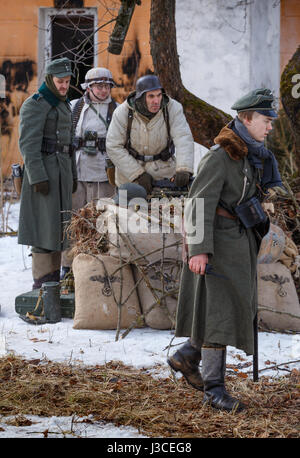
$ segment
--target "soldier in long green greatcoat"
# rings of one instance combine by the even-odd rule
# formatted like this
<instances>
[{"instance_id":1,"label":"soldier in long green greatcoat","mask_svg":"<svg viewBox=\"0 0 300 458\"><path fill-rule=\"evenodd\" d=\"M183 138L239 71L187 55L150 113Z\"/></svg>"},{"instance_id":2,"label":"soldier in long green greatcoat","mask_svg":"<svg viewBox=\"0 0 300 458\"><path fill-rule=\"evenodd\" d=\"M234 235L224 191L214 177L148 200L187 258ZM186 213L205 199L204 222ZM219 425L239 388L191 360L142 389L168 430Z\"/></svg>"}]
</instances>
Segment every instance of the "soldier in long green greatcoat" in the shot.
<instances>
[{"instance_id":1,"label":"soldier in long green greatcoat","mask_svg":"<svg viewBox=\"0 0 300 458\"><path fill-rule=\"evenodd\" d=\"M236 207L245 202L249 205L257 194L258 184L264 193L271 189L279 194L284 192L275 156L264 146L264 139L272 128L272 119L277 116L273 107L274 97L269 89L257 89L238 100L232 108L238 111L237 117L220 131L219 135L214 139L215 144L200 162L197 175L190 190L189 198L196 202L197 198L204 199L204 213L203 220L204 234L202 241L187 237L188 262L184 263L178 300L176 336L190 338L167 362L176 371L180 371L192 386L204 392L204 401L219 409L240 411L245 406L227 393L224 383L226 364L226 346L230 345L242 350L249 354L253 354L254 346L253 323L257 307L256 269L259 235L264 236L270 224L258 201L258 212L261 211L262 222L254 227L246 227L237 216ZM199 370L199 363L202 357L202 374Z\"/></svg>"},{"instance_id":2,"label":"soldier in long green greatcoat","mask_svg":"<svg viewBox=\"0 0 300 458\"><path fill-rule=\"evenodd\" d=\"M64 235L64 230L70 218L70 211L72 207L72 194L76 189L76 167L71 145L72 141L71 135L72 127L71 111L67 97L72 72L71 63L67 58L55 59L47 65L45 79L37 93L25 100L20 111L19 144L25 167L22 186L19 221L18 243L32 247L32 271L34 283L32 288L40 288L43 282L50 281L59 281L60 273L61 252L67 247L67 239Z\"/></svg>"}]
</instances>

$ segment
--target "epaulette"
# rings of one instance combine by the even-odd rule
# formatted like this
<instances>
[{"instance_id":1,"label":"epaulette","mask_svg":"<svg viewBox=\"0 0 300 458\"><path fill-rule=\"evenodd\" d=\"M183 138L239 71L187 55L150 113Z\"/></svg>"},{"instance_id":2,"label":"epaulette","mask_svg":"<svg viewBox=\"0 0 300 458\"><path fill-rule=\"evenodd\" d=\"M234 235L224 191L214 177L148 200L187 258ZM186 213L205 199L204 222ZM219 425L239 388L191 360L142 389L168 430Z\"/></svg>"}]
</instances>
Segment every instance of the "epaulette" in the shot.
<instances>
[{"instance_id":1,"label":"epaulette","mask_svg":"<svg viewBox=\"0 0 300 458\"><path fill-rule=\"evenodd\" d=\"M33 99L37 101L41 98L43 98L43 95L39 92L35 93L32 97Z\"/></svg>"},{"instance_id":2,"label":"epaulette","mask_svg":"<svg viewBox=\"0 0 300 458\"><path fill-rule=\"evenodd\" d=\"M213 151L217 150L220 146L220 144L216 144L214 145L209 149L212 151Z\"/></svg>"}]
</instances>

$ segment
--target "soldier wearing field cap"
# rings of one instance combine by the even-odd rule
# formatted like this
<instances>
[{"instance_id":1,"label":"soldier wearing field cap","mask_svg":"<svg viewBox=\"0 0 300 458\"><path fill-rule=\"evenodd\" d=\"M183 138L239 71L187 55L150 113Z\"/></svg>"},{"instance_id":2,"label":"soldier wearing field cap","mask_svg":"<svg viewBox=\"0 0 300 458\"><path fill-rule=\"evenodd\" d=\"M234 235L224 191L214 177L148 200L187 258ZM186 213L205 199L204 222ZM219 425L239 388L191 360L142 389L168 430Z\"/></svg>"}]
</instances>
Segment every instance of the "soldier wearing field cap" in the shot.
<instances>
[{"instance_id":1,"label":"soldier wearing field cap","mask_svg":"<svg viewBox=\"0 0 300 458\"><path fill-rule=\"evenodd\" d=\"M264 145L264 141L272 127L272 122L277 115L274 106L274 97L269 89L261 88L250 92L235 103L232 108L238 112L236 118L221 130L214 140L215 144L199 163L198 172L190 190L189 197L194 204L199 199L204 199L204 216L198 215L203 220L204 237L194 237L186 224L187 261L183 266L178 302L176 330L176 337L189 337L188 341L168 359L168 363L176 371L180 371L193 387L204 392L204 401L218 409L229 411L240 411L245 407L241 401L231 396L225 389L226 349L228 345L244 351L248 356L254 352L254 328L253 323L257 310L256 267L260 240L268 231L269 221L260 204L262 195L272 188L277 188L284 192L275 156ZM185 223L191 217L191 213L185 215ZM199 363L202 358L202 369L200 374Z\"/></svg>"},{"instance_id":2,"label":"soldier wearing field cap","mask_svg":"<svg viewBox=\"0 0 300 458\"><path fill-rule=\"evenodd\" d=\"M77 184L76 167L71 145L72 135L72 127L71 110L67 95L72 74L71 62L66 57L50 61L46 67L45 80L36 93L25 100L20 111L19 146L25 165L21 196L18 238L18 243L32 247L32 270L34 283L33 288L40 288L45 281L59 281L61 253L67 246L67 240L63 233L70 218L70 211L72 207L72 192L75 192Z\"/></svg>"}]
</instances>

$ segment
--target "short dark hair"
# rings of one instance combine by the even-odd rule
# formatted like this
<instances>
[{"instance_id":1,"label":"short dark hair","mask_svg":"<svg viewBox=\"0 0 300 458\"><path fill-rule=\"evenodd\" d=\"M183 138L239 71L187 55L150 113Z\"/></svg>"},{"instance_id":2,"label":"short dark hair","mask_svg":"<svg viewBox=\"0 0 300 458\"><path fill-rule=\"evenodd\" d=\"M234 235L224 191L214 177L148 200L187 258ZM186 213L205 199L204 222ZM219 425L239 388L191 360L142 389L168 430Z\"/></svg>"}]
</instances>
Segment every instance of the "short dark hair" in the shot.
<instances>
[{"instance_id":1,"label":"short dark hair","mask_svg":"<svg viewBox=\"0 0 300 458\"><path fill-rule=\"evenodd\" d=\"M253 117L254 111L252 110L248 111L241 111L238 113L238 117L242 122L244 119L248 119L246 120L251 121Z\"/></svg>"}]
</instances>

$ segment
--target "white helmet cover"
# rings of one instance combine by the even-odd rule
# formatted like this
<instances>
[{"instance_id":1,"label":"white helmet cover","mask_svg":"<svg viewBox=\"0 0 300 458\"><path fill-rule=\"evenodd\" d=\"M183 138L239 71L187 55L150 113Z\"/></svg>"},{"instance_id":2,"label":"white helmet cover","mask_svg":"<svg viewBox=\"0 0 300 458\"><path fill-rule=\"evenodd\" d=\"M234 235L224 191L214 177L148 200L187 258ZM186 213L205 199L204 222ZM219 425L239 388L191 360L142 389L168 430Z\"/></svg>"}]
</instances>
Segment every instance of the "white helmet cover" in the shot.
<instances>
[{"instance_id":1,"label":"white helmet cover","mask_svg":"<svg viewBox=\"0 0 300 458\"><path fill-rule=\"evenodd\" d=\"M115 83L113 79L112 74L108 69L100 67L89 69L85 77L85 82L81 84L82 89L86 90L90 86L95 83L107 83L111 85L111 87L115 87Z\"/></svg>"}]
</instances>

